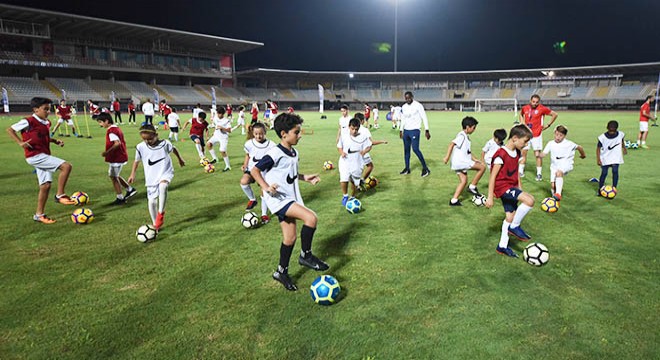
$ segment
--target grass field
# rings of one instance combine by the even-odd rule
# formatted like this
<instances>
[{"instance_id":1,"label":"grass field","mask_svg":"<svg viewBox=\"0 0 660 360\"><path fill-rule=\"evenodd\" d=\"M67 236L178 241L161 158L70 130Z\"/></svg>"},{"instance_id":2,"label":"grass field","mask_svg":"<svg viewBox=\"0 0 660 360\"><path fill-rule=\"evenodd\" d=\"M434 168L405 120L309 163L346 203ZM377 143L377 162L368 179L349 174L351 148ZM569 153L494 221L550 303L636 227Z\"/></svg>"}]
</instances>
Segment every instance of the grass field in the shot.
<instances>
[{"instance_id":1,"label":"grass field","mask_svg":"<svg viewBox=\"0 0 660 360\"><path fill-rule=\"evenodd\" d=\"M65 147L53 147L53 154L74 164L67 192L88 191L96 218L92 225L75 225L68 219L73 208L48 202L46 212L59 222L49 226L31 221L36 202L37 180L23 158L22 150L5 135L0 137L2 206L0 228L0 358L5 359L202 359L420 359L443 358L480 359L508 358L537 359L648 359L660 357L659 253L660 131L651 127L648 150L630 150L620 171L619 196L610 201L594 196L596 185L585 180L600 174L595 157L596 138L610 119L618 119L629 140L637 139L637 113L561 112L558 122L569 126L568 138L585 147L587 159L576 158L575 170L567 176L561 210L554 214L543 213L536 205L523 224L532 237L550 248L550 263L540 268L495 253L503 214L499 199L493 209L478 208L466 201L462 209L447 206L458 179L441 160L449 143L460 129L461 112L429 112L432 139L421 144L432 173L429 178L420 178L421 167L413 154L411 176L398 175L403 166L402 146L396 133L385 124L372 137L390 141L372 150L379 187L361 196L365 212L351 216L341 206L337 171L321 171L323 160L338 161L335 146L338 113L328 113L328 120L319 120L318 113L304 113L306 133L299 144L301 173L321 172L322 181L317 185L301 184L306 205L317 212L320 221L312 249L329 263L343 290L340 302L327 308L312 303L307 288L318 274L297 264L294 255L289 271L301 290L289 293L270 277L278 262L281 233L277 221L249 231L238 224L247 200L239 187L243 137L234 133L230 139L231 173L204 174L190 141L176 143L189 165L176 168L169 195L165 225L155 242L141 245L133 235L138 226L149 221L141 167L138 176L138 195L123 207L110 206L114 196L101 153L104 145L103 129L90 122L93 139L65 138ZM512 114L478 112L479 127L471 137L475 155L498 127L511 128ZM549 195L549 181L533 182L533 157L522 186L539 200ZM139 141L136 127L123 126L130 149ZM520 254L525 245L513 239L510 245ZM4 130L18 118L0 118ZM478 188L487 191L486 177ZM552 138L551 131L544 132L546 142ZM543 177L550 178L547 161ZM123 170L128 178L130 165Z\"/></svg>"}]
</instances>

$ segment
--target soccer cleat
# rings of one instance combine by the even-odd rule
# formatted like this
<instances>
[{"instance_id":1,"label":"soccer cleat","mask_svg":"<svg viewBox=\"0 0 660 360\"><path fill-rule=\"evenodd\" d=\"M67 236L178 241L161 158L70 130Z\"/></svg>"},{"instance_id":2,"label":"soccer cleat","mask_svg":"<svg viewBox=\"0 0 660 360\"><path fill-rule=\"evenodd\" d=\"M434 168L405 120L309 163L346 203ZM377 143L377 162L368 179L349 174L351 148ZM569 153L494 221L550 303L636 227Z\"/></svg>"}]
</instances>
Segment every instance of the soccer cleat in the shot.
<instances>
[{"instance_id":1,"label":"soccer cleat","mask_svg":"<svg viewBox=\"0 0 660 360\"><path fill-rule=\"evenodd\" d=\"M56 195L54 199L56 203L57 203L65 205L75 205L76 203L76 202L72 200L69 196L65 195L58 196Z\"/></svg>"},{"instance_id":2,"label":"soccer cleat","mask_svg":"<svg viewBox=\"0 0 660 360\"><path fill-rule=\"evenodd\" d=\"M36 222L40 222L46 224L52 224L56 222L57 221L50 218L46 215L45 214L37 215L36 214L33 216L33 220Z\"/></svg>"},{"instance_id":3,"label":"soccer cleat","mask_svg":"<svg viewBox=\"0 0 660 360\"><path fill-rule=\"evenodd\" d=\"M562 197L561 194L557 193L555 193L552 197L557 201L561 201Z\"/></svg>"},{"instance_id":4,"label":"soccer cleat","mask_svg":"<svg viewBox=\"0 0 660 360\"><path fill-rule=\"evenodd\" d=\"M111 203L111 205L122 205L126 203L126 201L127 200L123 199L116 198L114 202Z\"/></svg>"},{"instance_id":5,"label":"soccer cleat","mask_svg":"<svg viewBox=\"0 0 660 360\"><path fill-rule=\"evenodd\" d=\"M272 276L274 280L275 280L279 282L284 286L286 290L292 291L296 291L297 287L292 281L288 274L280 272L281 271L275 271Z\"/></svg>"},{"instance_id":6,"label":"soccer cleat","mask_svg":"<svg viewBox=\"0 0 660 360\"><path fill-rule=\"evenodd\" d=\"M254 208L257 204L257 200L249 200L246 207L246 210L250 210Z\"/></svg>"},{"instance_id":7,"label":"soccer cleat","mask_svg":"<svg viewBox=\"0 0 660 360\"><path fill-rule=\"evenodd\" d=\"M422 170L421 177L426 177L430 175L430 170L427 168L426 168Z\"/></svg>"},{"instance_id":8,"label":"soccer cleat","mask_svg":"<svg viewBox=\"0 0 660 360\"><path fill-rule=\"evenodd\" d=\"M342 202L341 200L342 206L344 206L345 207L347 202L348 202L349 197L347 196L349 195L344 195L342 198Z\"/></svg>"},{"instance_id":9,"label":"soccer cleat","mask_svg":"<svg viewBox=\"0 0 660 360\"><path fill-rule=\"evenodd\" d=\"M400 173L400 175L406 175L410 174L410 169L407 168L403 169Z\"/></svg>"},{"instance_id":10,"label":"soccer cleat","mask_svg":"<svg viewBox=\"0 0 660 360\"><path fill-rule=\"evenodd\" d=\"M589 182L593 182L595 183L600 181L596 178L591 178L587 181Z\"/></svg>"},{"instance_id":11,"label":"soccer cleat","mask_svg":"<svg viewBox=\"0 0 660 360\"><path fill-rule=\"evenodd\" d=\"M639 146L643 149L648 149L651 147L647 146L649 145L643 144Z\"/></svg>"},{"instance_id":12,"label":"soccer cleat","mask_svg":"<svg viewBox=\"0 0 660 360\"><path fill-rule=\"evenodd\" d=\"M479 196L481 195L478 190L476 186L473 188L475 189L473 189L468 186L468 187L467 191L471 194L475 196Z\"/></svg>"},{"instance_id":13,"label":"soccer cleat","mask_svg":"<svg viewBox=\"0 0 660 360\"><path fill-rule=\"evenodd\" d=\"M452 201L450 199L449 206L462 206L462 204L460 200L459 200L454 203L450 202Z\"/></svg>"},{"instance_id":14,"label":"soccer cleat","mask_svg":"<svg viewBox=\"0 0 660 360\"><path fill-rule=\"evenodd\" d=\"M227 167L225 168L221 171L226 172L231 170L231 167Z\"/></svg>"},{"instance_id":15,"label":"soccer cleat","mask_svg":"<svg viewBox=\"0 0 660 360\"><path fill-rule=\"evenodd\" d=\"M162 226L164 222L164 212L162 213L159 212L156 219L155 223L153 224L157 231L159 231Z\"/></svg>"},{"instance_id":16,"label":"soccer cleat","mask_svg":"<svg viewBox=\"0 0 660 360\"><path fill-rule=\"evenodd\" d=\"M519 257L512 249L508 247L504 248L497 246L496 249L496 251L500 254L515 258L517 258Z\"/></svg>"},{"instance_id":17,"label":"soccer cleat","mask_svg":"<svg viewBox=\"0 0 660 360\"><path fill-rule=\"evenodd\" d=\"M519 172L519 176L520 178L524 178L525 177L525 173L523 172Z\"/></svg>"},{"instance_id":18,"label":"soccer cleat","mask_svg":"<svg viewBox=\"0 0 660 360\"><path fill-rule=\"evenodd\" d=\"M214 159L212 160L208 163L213 164L217 163L217 159Z\"/></svg>"},{"instance_id":19,"label":"soccer cleat","mask_svg":"<svg viewBox=\"0 0 660 360\"><path fill-rule=\"evenodd\" d=\"M357 188L358 188L358 191L362 192L366 191L365 184L365 183L364 179L360 179L360 180L359 184Z\"/></svg>"},{"instance_id":20,"label":"soccer cleat","mask_svg":"<svg viewBox=\"0 0 660 360\"><path fill-rule=\"evenodd\" d=\"M264 225L269 223L270 221L270 217L267 215L262 215L261 217L261 221Z\"/></svg>"},{"instance_id":21,"label":"soccer cleat","mask_svg":"<svg viewBox=\"0 0 660 360\"><path fill-rule=\"evenodd\" d=\"M125 195L124 198L126 200L131 197L135 195L137 192L138 191L134 188L131 188L127 190Z\"/></svg>"},{"instance_id":22,"label":"soccer cleat","mask_svg":"<svg viewBox=\"0 0 660 360\"><path fill-rule=\"evenodd\" d=\"M542 176L541 174L537 174L535 180L538 181L542 181Z\"/></svg>"},{"instance_id":23,"label":"soccer cleat","mask_svg":"<svg viewBox=\"0 0 660 360\"><path fill-rule=\"evenodd\" d=\"M298 260L299 264L307 267L314 270L319 271L324 271L328 269L329 269L329 265L311 254L310 254L306 257L300 256Z\"/></svg>"},{"instance_id":24,"label":"soccer cleat","mask_svg":"<svg viewBox=\"0 0 660 360\"><path fill-rule=\"evenodd\" d=\"M523 241L527 241L531 240L531 236L530 236L519 226L514 228L514 227L509 226L508 231L508 233L516 237L520 240Z\"/></svg>"}]
</instances>

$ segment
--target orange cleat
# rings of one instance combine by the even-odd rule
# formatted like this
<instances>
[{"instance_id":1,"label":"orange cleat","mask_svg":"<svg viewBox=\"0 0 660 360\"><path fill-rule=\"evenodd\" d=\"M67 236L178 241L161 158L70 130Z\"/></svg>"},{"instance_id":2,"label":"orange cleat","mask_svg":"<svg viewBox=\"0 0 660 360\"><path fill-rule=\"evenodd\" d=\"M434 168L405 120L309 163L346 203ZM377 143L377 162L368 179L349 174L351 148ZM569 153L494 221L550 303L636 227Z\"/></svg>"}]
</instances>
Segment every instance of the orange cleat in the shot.
<instances>
[{"instance_id":1,"label":"orange cleat","mask_svg":"<svg viewBox=\"0 0 660 360\"><path fill-rule=\"evenodd\" d=\"M50 218L46 215L45 214L37 215L36 214L33 216L33 220L37 222L40 222L46 224L52 224L56 222L57 221Z\"/></svg>"},{"instance_id":2,"label":"orange cleat","mask_svg":"<svg viewBox=\"0 0 660 360\"><path fill-rule=\"evenodd\" d=\"M155 221L154 226L158 232L164 223L164 212L162 213L159 212Z\"/></svg>"},{"instance_id":3,"label":"orange cleat","mask_svg":"<svg viewBox=\"0 0 660 360\"><path fill-rule=\"evenodd\" d=\"M63 195L56 195L54 199L56 203L62 204L65 205L76 205L76 202L69 197L69 196L65 194Z\"/></svg>"}]
</instances>

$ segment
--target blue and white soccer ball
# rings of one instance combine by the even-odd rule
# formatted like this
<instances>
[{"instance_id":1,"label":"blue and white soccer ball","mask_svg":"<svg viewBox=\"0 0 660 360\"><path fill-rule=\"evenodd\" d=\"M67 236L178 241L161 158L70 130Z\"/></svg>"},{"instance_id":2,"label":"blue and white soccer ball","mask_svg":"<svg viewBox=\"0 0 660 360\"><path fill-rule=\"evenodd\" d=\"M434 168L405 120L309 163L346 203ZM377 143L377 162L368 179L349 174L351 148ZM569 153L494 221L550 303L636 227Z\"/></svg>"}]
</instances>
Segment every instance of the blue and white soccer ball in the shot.
<instances>
[{"instance_id":1,"label":"blue and white soccer ball","mask_svg":"<svg viewBox=\"0 0 660 360\"><path fill-rule=\"evenodd\" d=\"M356 214L360 212L361 210L361 203L358 199L354 198L352 198L347 201L346 206L345 206L347 211L352 214Z\"/></svg>"},{"instance_id":2,"label":"blue and white soccer ball","mask_svg":"<svg viewBox=\"0 0 660 360\"><path fill-rule=\"evenodd\" d=\"M637 149L639 148L639 144L636 142L631 142L630 147L632 149Z\"/></svg>"},{"instance_id":3,"label":"blue and white soccer ball","mask_svg":"<svg viewBox=\"0 0 660 360\"><path fill-rule=\"evenodd\" d=\"M626 140L624 144L626 149L630 148L632 143L630 142L632 141Z\"/></svg>"},{"instance_id":4,"label":"blue and white soccer ball","mask_svg":"<svg viewBox=\"0 0 660 360\"><path fill-rule=\"evenodd\" d=\"M315 303L322 305L332 305L337 299L339 295L341 289L339 284L337 280L332 276L328 275L323 275L316 278L313 282L310 287L310 294Z\"/></svg>"}]
</instances>

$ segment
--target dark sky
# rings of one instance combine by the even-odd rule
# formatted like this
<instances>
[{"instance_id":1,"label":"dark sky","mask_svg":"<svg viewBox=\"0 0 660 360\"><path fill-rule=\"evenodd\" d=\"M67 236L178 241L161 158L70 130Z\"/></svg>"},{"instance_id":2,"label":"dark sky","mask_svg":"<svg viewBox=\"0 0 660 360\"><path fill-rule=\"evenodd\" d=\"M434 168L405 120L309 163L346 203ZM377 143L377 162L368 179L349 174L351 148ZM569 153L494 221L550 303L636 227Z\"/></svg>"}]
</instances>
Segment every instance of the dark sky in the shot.
<instances>
[{"instance_id":1,"label":"dark sky","mask_svg":"<svg viewBox=\"0 0 660 360\"><path fill-rule=\"evenodd\" d=\"M398 71L444 71L537 68L617 64L660 61L660 0L398 0ZM382 42L394 43L394 0L212 0L112 1L101 7L101 1L85 0L0 0L10 4L221 36L265 43L264 48L237 55L237 68L263 67L285 69L359 71L392 71L394 61L393 52L382 54L374 51L372 44ZM565 54L554 52L553 43L566 40ZM145 15L147 6L152 7L151 15Z\"/></svg>"}]
</instances>

